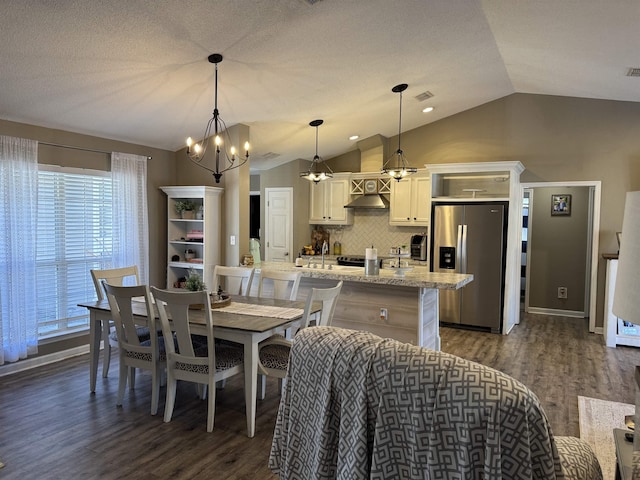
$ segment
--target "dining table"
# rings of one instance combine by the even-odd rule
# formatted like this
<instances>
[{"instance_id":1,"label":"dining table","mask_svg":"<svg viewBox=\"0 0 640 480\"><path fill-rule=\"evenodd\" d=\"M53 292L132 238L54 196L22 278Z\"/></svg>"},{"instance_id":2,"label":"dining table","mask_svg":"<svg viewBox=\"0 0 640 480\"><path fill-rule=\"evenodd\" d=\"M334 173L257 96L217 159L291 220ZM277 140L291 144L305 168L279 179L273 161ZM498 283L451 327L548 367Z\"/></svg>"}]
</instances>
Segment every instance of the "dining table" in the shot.
<instances>
[{"instance_id":1,"label":"dining table","mask_svg":"<svg viewBox=\"0 0 640 480\"><path fill-rule=\"evenodd\" d=\"M255 433L258 363L258 344L276 333L281 333L300 326L304 311L305 302L246 296L231 296L231 303L221 308L212 308L212 315L215 338L230 341L243 345L244 353L244 381L248 437L253 437ZM107 299L101 301L80 303L79 306L87 308L89 312L90 340L90 392L95 393L103 322L111 321L111 311ZM190 320L193 334L205 334L204 310L191 310ZM134 316L143 324L147 322L147 312L143 301L134 303L133 308ZM310 316L320 312L322 305L318 302L312 305Z\"/></svg>"}]
</instances>

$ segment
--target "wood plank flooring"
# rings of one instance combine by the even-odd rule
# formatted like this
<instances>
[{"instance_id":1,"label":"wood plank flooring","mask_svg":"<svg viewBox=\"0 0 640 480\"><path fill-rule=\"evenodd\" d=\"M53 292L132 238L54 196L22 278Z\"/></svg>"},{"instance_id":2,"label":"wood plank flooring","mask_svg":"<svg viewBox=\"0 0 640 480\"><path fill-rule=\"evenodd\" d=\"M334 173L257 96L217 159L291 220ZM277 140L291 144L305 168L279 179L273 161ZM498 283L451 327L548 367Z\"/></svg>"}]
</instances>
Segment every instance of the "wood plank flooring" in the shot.
<instances>
[{"instance_id":1,"label":"wood plank flooring","mask_svg":"<svg viewBox=\"0 0 640 480\"><path fill-rule=\"evenodd\" d=\"M0 460L7 465L0 471L0 479L201 479L275 479L267 467L271 438L279 401L277 381L269 378L266 400L258 402L256 437L247 439L241 378L237 377L228 382L224 390L218 390L215 430L210 435L206 431L206 403L196 399L194 388L188 384L180 385L173 420L165 425L162 419L164 388L161 392L159 415L150 416L150 375L139 374L135 391L126 391L123 408L115 407L118 378L117 354L113 353L110 376L106 379L99 378L95 395L89 394L88 355L0 378ZM555 435L578 435L577 395L581 395L628 403L634 403L633 370L640 362L640 350L630 347L606 348L602 336L588 333L587 320L534 315L528 316L507 336L442 327L442 350L497 368L519 379L533 390L541 400Z\"/></svg>"}]
</instances>

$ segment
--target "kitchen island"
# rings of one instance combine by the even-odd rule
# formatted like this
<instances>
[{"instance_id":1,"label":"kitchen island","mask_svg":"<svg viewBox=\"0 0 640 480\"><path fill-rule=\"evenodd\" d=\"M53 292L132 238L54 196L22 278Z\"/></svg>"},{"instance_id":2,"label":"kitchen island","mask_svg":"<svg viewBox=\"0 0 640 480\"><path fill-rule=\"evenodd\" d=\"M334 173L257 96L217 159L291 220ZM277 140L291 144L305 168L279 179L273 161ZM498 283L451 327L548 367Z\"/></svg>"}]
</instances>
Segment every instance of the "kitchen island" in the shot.
<instances>
[{"instance_id":1,"label":"kitchen island","mask_svg":"<svg viewBox=\"0 0 640 480\"><path fill-rule=\"evenodd\" d=\"M305 299L311 288L326 288L334 286L340 279L344 282L334 315L332 325L345 328L369 331L379 336L391 338L440 351L438 289L459 289L473 280L473 274L454 274L430 272L427 267L416 267L399 277L394 269L381 269L379 275L366 276L363 267L333 265L322 268L318 265L314 266L295 267L293 263L262 262L256 269L256 276L263 269L299 271L302 275L297 299Z\"/></svg>"}]
</instances>

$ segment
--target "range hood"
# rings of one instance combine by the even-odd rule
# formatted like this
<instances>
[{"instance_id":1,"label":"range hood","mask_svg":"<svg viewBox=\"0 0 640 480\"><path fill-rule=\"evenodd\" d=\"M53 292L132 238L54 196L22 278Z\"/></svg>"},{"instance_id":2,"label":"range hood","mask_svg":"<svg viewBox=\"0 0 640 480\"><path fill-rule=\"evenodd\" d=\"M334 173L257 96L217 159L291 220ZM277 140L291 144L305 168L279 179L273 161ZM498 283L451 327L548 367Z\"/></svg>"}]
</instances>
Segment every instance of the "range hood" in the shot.
<instances>
[{"instance_id":1,"label":"range hood","mask_svg":"<svg viewBox=\"0 0 640 480\"><path fill-rule=\"evenodd\" d=\"M357 145L361 152L360 173L371 173L371 180L377 180L383 167L387 139L381 135L375 135L375 136L359 141ZM377 193L377 183L372 192L367 193L366 182L365 180L365 194L357 197L344 207L346 208L363 209L389 209L389 201L384 195Z\"/></svg>"},{"instance_id":2,"label":"range hood","mask_svg":"<svg viewBox=\"0 0 640 480\"><path fill-rule=\"evenodd\" d=\"M389 209L389 200L381 194L366 194L358 197L344 207L345 208L356 208L381 209Z\"/></svg>"}]
</instances>

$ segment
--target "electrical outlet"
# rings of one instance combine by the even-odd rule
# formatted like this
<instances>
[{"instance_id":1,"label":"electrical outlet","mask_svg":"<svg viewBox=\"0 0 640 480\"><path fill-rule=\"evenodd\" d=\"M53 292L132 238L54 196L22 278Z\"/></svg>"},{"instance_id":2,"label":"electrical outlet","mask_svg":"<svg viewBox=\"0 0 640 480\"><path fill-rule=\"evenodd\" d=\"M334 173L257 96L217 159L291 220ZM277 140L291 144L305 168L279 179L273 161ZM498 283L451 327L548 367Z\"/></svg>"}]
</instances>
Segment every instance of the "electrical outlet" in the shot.
<instances>
[{"instance_id":1,"label":"electrical outlet","mask_svg":"<svg viewBox=\"0 0 640 480\"><path fill-rule=\"evenodd\" d=\"M236 237L235 235L231 235L230 238L230 245L232 246L236 245Z\"/></svg>"},{"instance_id":2,"label":"electrical outlet","mask_svg":"<svg viewBox=\"0 0 640 480\"><path fill-rule=\"evenodd\" d=\"M388 318L388 312L386 308L380 308L380 317L381 321L386 321Z\"/></svg>"},{"instance_id":3,"label":"electrical outlet","mask_svg":"<svg viewBox=\"0 0 640 480\"><path fill-rule=\"evenodd\" d=\"M558 291L557 295L559 299L567 299L568 292L567 291L567 287L558 287Z\"/></svg>"}]
</instances>

